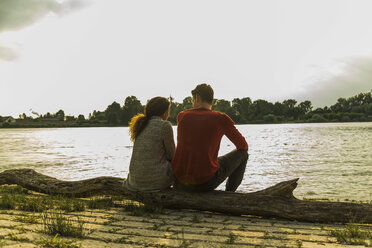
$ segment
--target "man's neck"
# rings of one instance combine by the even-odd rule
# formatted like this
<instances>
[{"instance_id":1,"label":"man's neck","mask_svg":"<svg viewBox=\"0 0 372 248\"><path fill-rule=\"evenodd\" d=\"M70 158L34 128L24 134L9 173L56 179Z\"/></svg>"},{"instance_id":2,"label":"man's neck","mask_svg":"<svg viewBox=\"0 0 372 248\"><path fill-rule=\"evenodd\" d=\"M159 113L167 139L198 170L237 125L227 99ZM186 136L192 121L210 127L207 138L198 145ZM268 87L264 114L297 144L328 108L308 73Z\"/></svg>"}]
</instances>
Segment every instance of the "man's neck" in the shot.
<instances>
[{"instance_id":1,"label":"man's neck","mask_svg":"<svg viewBox=\"0 0 372 248\"><path fill-rule=\"evenodd\" d=\"M203 102L203 103L198 104L193 107L196 108L206 108L211 110L212 106L212 104L207 103Z\"/></svg>"}]
</instances>

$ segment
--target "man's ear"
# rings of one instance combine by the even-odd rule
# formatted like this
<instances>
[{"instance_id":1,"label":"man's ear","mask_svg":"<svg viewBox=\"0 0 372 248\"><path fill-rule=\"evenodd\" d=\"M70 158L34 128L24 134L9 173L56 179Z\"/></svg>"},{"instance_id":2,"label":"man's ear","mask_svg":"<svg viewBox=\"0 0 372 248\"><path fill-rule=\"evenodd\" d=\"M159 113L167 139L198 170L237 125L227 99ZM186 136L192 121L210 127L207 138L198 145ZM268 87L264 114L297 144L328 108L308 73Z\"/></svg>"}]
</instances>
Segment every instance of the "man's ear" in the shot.
<instances>
[{"instance_id":1,"label":"man's ear","mask_svg":"<svg viewBox=\"0 0 372 248\"><path fill-rule=\"evenodd\" d=\"M201 101L201 99L199 95L195 95L195 102L200 103Z\"/></svg>"}]
</instances>

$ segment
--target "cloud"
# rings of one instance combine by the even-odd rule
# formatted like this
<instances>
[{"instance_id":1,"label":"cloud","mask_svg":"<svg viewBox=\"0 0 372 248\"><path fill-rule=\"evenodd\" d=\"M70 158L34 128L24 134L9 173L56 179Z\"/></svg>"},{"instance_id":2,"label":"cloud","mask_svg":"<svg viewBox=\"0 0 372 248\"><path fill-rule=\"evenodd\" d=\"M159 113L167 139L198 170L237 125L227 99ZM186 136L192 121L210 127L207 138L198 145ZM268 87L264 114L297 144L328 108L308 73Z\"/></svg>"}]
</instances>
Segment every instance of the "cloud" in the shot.
<instances>
[{"instance_id":1,"label":"cloud","mask_svg":"<svg viewBox=\"0 0 372 248\"><path fill-rule=\"evenodd\" d=\"M8 61L12 61L16 60L19 56L17 49L3 46L0 45L0 59Z\"/></svg>"},{"instance_id":2,"label":"cloud","mask_svg":"<svg viewBox=\"0 0 372 248\"><path fill-rule=\"evenodd\" d=\"M82 8L88 5L88 0L67 0L63 1L51 0L0 0L0 32L11 31L17 31L27 27L35 23L40 20L46 15L50 13L53 13L59 16L62 16L71 12ZM16 48L9 47L0 44L0 60L13 61L19 57L19 53Z\"/></svg>"},{"instance_id":3,"label":"cloud","mask_svg":"<svg viewBox=\"0 0 372 248\"><path fill-rule=\"evenodd\" d=\"M339 71L335 75L330 72L325 73L322 78L318 79L317 81L306 87L304 92L300 94L297 98L302 100L307 99L311 100L314 106L319 107L329 106L335 104L338 98L342 97L347 98L363 92L363 94L372 90L372 56L355 56L342 59L336 61L339 66Z\"/></svg>"},{"instance_id":4,"label":"cloud","mask_svg":"<svg viewBox=\"0 0 372 248\"><path fill-rule=\"evenodd\" d=\"M83 0L69 0L61 2L54 0L0 0L0 32L18 30L26 27L36 22L42 18L49 13L64 14L83 7L87 5L87 1Z\"/></svg>"}]
</instances>

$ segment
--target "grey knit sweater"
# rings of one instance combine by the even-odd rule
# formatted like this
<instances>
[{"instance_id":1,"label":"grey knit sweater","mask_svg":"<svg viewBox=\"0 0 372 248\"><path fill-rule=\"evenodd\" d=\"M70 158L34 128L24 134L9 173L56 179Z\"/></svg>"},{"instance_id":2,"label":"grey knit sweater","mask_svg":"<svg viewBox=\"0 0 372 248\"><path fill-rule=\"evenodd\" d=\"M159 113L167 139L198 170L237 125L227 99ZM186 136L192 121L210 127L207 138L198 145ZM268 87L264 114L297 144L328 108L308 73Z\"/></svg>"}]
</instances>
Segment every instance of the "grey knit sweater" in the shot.
<instances>
[{"instance_id":1,"label":"grey knit sweater","mask_svg":"<svg viewBox=\"0 0 372 248\"><path fill-rule=\"evenodd\" d=\"M174 179L171 166L171 161L173 157L175 149L175 146L172 127L170 122L162 120L161 117L156 116L151 118L144 130L139 134L134 143L129 169L129 173L126 181L124 185L127 189L135 191L156 191L167 188L173 183Z\"/></svg>"}]
</instances>

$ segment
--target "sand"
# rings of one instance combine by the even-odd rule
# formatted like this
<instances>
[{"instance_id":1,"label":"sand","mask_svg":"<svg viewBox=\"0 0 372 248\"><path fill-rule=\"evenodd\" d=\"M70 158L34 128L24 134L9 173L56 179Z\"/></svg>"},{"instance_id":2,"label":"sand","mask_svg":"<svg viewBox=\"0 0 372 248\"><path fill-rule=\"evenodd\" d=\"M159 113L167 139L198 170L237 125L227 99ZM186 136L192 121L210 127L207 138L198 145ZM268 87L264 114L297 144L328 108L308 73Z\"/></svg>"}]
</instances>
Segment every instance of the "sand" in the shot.
<instances>
[{"instance_id":1,"label":"sand","mask_svg":"<svg viewBox=\"0 0 372 248\"><path fill-rule=\"evenodd\" d=\"M311 248L324 247L363 247L365 246L339 244L335 238L329 235L329 231L334 229L343 228L343 225L318 224L259 218L250 216L231 216L213 213L185 210L173 210L165 209L158 213L142 213L135 216L133 212L124 211L121 207L108 209L88 210L80 212L60 212L75 225L79 222L83 222L84 238L56 237L62 241L73 241L73 244L82 247L200 247L307 247ZM36 242L43 240L52 240L53 236L45 234L43 230L43 219L53 218L51 214L40 213L12 210L1 210L0 215L0 247L43 247Z\"/></svg>"}]
</instances>

